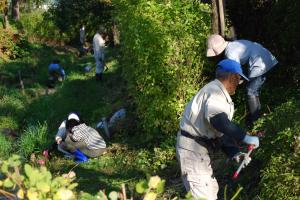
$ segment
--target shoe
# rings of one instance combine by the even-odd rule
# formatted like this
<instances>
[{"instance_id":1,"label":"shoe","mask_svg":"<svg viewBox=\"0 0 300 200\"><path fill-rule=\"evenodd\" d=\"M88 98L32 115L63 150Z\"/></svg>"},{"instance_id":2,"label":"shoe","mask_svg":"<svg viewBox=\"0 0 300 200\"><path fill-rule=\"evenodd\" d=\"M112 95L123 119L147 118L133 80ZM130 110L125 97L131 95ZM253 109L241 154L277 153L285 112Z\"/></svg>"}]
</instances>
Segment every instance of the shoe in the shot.
<instances>
[{"instance_id":1,"label":"shoe","mask_svg":"<svg viewBox=\"0 0 300 200\"><path fill-rule=\"evenodd\" d=\"M101 73L99 74L94 75L96 76L96 81L102 81L102 74Z\"/></svg>"},{"instance_id":2,"label":"shoe","mask_svg":"<svg viewBox=\"0 0 300 200\"><path fill-rule=\"evenodd\" d=\"M261 107L260 101L258 96L248 96L248 106L249 110L248 123L248 127L252 127L254 122L260 117L260 113Z\"/></svg>"},{"instance_id":3,"label":"shoe","mask_svg":"<svg viewBox=\"0 0 300 200\"><path fill-rule=\"evenodd\" d=\"M87 162L88 161L88 157L78 149L74 152L73 153L73 154L75 158L75 162L78 163Z\"/></svg>"}]
</instances>

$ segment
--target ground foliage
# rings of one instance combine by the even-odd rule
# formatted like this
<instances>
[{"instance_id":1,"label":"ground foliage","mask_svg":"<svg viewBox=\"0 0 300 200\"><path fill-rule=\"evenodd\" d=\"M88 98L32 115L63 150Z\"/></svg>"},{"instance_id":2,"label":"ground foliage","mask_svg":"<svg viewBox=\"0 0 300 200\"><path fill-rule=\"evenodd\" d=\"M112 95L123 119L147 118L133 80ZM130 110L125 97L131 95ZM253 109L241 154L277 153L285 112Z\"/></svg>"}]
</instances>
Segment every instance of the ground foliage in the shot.
<instances>
[{"instance_id":1,"label":"ground foliage","mask_svg":"<svg viewBox=\"0 0 300 200\"><path fill-rule=\"evenodd\" d=\"M208 79L204 75L206 71L215 71L204 62L205 41L209 31L209 9L207 5L189 1L117 1L112 2L115 7L115 16L121 31L121 51L113 54L114 58L108 57L108 70L104 74L104 83L96 84L93 75L94 71L85 74L82 68L94 62L91 56L79 60L73 53L63 48L51 48L47 46L31 44L22 58L16 53L6 55L7 62L0 62L1 75L0 98L0 132L17 133L13 135L0 134L0 157L5 158L18 151L26 159L31 154L40 155L44 149L49 147L58 126L70 110L79 110L93 127L102 116L107 116L126 104L130 118L125 128L117 133L109 145L108 153L100 158L74 168L79 178L75 192L85 191L82 195L83 199L92 199L98 195L99 189L110 191L120 191L120 184L125 183L129 189L128 193L137 198L141 198L134 186L140 181L156 173L166 179L166 191L157 198L183 197L185 192L179 178L180 173L175 158L175 139L180 115L186 103ZM260 148L254 152L252 162L241 174L237 184L244 186L240 199L286 199L293 200L299 198L299 115L299 98L297 58L297 36L285 41L286 33L294 34L297 29L296 11L297 3L292 5L291 1L274 1L268 9L273 10L267 16L276 18L276 9L281 17L280 10L291 10L285 17L291 19L291 31L285 31L282 27L285 23L278 20L278 26L272 22L274 30L282 30L270 32L270 38L261 37L265 32L260 30L257 39L272 49L286 67L277 67L270 75L261 96L265 116L257 122L254 130L265 130L265 135ZM53 94L48 94L45 85L47 78L47 66L53 58L59 58L68 75L64 83L58 84ZM74 166L73 162L55 155L53 160L46 163L53 174L58 175L67 172ZM242 92L238 92L234 99L238 111L234 120L242 124L246 115L245 99ZM25 36L38 30L40 23L30 24L31 17L42 23L41 13L26 16L22 23ZM14 31L7 33L1 30L0 34L8 34L7 40L0 40L12 52L19 46L14 41ZM21 72L26 89L21 93L19 82L18 71ZM145 181L141 181L138 190L152 192L146 186ZM265 0L254 9L266 9ZM47 29L43 28L40 35L46 37ZM272 38L278 38L278 43L271 43ZM14 61L8 61L8 58L19 58ZM126 83L120 75L121 71ZM55 24L51 20L48 24ZM94 177L95 182L89 180ZM253 34L251 39L256 39ZM129 91L127 96L127 86Z\"/></svg>"}]
</instances>

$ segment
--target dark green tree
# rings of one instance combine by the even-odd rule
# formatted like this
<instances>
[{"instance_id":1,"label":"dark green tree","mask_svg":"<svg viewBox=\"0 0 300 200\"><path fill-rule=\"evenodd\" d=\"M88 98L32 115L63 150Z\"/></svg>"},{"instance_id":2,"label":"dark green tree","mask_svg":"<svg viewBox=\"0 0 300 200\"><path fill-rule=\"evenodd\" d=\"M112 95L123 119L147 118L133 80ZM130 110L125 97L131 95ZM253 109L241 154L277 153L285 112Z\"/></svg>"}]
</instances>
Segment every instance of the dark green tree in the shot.
<instances>
[{"instance_id":1,"label":"dark green tree","mask_svg":"<svg viewBox=\"0 0 300 200\"><path fill-rule=\"evenodd\" d=\"M82 24L86 25L87 35L88 40L93 36L100 26L104 26L108 30L110 30L112 26L112 22L111 18L112 18L111 12L113 7L110 1L98 0L58 0L50 9L51 16L62 33L67 35L71 40L76 41L79 34L79 30Z\"/></svg>"}]
</instances>

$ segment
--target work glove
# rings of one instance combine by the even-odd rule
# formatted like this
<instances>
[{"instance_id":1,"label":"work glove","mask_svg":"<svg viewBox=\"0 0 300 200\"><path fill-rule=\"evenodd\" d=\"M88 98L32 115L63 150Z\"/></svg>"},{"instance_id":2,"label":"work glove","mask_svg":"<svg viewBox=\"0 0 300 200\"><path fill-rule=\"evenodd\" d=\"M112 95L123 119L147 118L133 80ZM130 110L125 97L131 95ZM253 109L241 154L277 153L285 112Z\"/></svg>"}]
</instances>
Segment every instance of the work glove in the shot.
<instances>
[{"instance_id":1,"label":"work glove","mask_svg":"<svg viewBox=\"0 0 300 200\"><path fill-rule=\"evenodd\" d=\"M249 157L246 153L240 152L238 152L238 153L234 155L232 159L238 163L239 163L244 160L245 162L244 161L244 166L242 167L246 167L251 161L251 157Z\"/></svg>"},{"instance_id":2,"label":"work glove","mask_svg":"<svg viewBox=\"0 0 300 200\"><path fill-rule=\"evenodd\" d=\"M259 138L256 136L251 136L246 134L243 140L243 142L249 145L253 145L254 149L258 148L259 146Z\"/></svg>"},{"instance_id":3,"label":"work glove","mask_svg":"<svg viewBox=\"0 0 300 200\"><path fill-rule=\"evenodd\" d=\"M62 142L62 138L57 136L56 139L56 143L59 144Z\"/></svg>"}]
</instances>

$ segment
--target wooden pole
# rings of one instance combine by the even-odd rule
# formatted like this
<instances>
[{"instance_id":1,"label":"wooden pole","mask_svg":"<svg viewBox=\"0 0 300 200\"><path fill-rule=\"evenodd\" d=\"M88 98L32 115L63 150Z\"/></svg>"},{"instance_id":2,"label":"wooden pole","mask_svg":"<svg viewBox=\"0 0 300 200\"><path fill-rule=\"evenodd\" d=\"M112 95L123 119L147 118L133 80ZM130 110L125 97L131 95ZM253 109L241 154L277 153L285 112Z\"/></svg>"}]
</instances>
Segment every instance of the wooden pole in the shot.
<instances>
[{"instance_id":1,"label":"wooden pole","mask_svg":"<svg viewBox=\"0 0 300 200\"><path fill-rule=\"evenodd\" d=\"M217 0L212 0L211 3L211 7L212 11L211 15L212 21L211 27L212 29L212 34L219 34L219 18L218 9Z\"/></svg>"},{"instance_id":2,"label":"wooden pole","mask_svg":"<svg viewBox=\"0 0 300 200\"><path fill-rule=\"evenodd\" d=\"M220 34L223 38L225 35L225 22L224 11L223 0L218 0L219 11L220 27Z\"/></svg>"},{"instance_id":3,"label":"wooden pole","mask_svg":"<svg viewBox=\"0 0 300 200\"><path fill-rule=\"evenodd\" d=\"M24 93L24 84L21 76L21 72L19 69L18 73L19 77L19 81L22 93Z\"/></svg>"},{"instance_id":4,"label":"wooden pole","mask_svg":"<svg viewBox=\"0 0 300 200\"><path fill-rule=\"evenodd\" d=\"M123 200L127 200L126 191L125 185L124 182L121 186L122 188Z\"/></svg>"}]
</instances>

